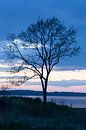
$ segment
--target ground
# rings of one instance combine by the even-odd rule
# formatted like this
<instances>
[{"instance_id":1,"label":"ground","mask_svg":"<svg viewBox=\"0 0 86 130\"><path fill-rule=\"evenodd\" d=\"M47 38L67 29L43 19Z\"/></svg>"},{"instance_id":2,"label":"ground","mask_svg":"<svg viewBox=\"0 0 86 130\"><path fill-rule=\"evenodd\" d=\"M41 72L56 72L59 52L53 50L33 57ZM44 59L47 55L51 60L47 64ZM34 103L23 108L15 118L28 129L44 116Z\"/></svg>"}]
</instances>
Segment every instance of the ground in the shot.
<instances>
[{"instance_id":1,"label":"ground","mask_svg":"<svg viewBox=\"0 0 86 130\"><path fill-rule=\"evenodd\" d=\"M0 98L0 130L86 130L86 109L70 108L71 107L56 105L57 104L50 102L52 103L43 104L39 98L34 99L30 98L16 97L4 97Z\"/></svg>"}]
</instances>

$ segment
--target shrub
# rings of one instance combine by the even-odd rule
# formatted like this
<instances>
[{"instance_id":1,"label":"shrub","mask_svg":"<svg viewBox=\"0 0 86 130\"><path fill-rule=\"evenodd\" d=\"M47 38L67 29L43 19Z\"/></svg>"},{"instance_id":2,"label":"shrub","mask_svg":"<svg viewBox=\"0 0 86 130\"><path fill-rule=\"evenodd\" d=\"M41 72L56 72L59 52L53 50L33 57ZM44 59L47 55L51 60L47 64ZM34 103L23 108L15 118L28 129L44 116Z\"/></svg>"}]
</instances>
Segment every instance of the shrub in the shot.
<instances>
[{"instance_id":1,"label":"shrub","mask_svg":"<svg viewBox=\"0 0 86 130\"><path fill-rule=\"evenodd\" d=\"M40 98L36 98L32 101L34 101L34 103L41 103L41 99Z\"/></svg>"},{"instance_id":2,"label":"shrub","mask_svg":"<svg viewBox=\"0 0 86 130\"><path fill-rule=\"evenodd\" d=\"M68 127L64 127L64 128L59 129L61 130L76 130L74 128Z\"/></svg>"}]
</instances>

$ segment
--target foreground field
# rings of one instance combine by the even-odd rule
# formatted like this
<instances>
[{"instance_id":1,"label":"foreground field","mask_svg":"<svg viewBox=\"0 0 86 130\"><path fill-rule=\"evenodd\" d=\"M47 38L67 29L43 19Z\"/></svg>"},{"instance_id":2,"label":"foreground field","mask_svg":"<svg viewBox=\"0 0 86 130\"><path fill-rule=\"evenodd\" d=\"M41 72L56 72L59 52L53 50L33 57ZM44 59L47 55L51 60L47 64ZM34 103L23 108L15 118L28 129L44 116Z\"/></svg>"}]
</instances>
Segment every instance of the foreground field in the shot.
<instances>
[{"instance_id":1,"label":"foreground field","mask_svg":"<svg viewBox=\"0 0 86 130\"><path fill-rule=\"evenodd\" d=\"M60 106L53 103L47 103L46 105L42 103L40 99L38 98L34 99L30 98L16 97L3 97L5 98L0 98L0 130L86 130L86 109L80 109L70 108L66 106Z\"/></svg>"}]
</instances>

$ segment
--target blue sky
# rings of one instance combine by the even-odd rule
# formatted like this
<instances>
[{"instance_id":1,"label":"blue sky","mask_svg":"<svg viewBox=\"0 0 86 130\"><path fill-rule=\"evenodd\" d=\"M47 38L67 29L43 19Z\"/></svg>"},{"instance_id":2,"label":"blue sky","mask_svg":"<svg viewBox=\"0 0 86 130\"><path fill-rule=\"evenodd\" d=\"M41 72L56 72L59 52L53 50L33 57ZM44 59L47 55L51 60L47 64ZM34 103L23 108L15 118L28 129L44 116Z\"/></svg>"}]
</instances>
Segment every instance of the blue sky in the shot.
<instances>
[{"instance_id":1,"label":"blue sky","mask_svg":"<svg viewBox=\"0 0 86 130\"><path fill-rule=\"evenodd\" d=\"M77 43L81 46L82 50L79 56L77 57L73 57L72 59L62 62L63 65L74 66L82 68L86 68L86 47L85 49L86 41L86 35L85 37L86 31L86 4L85 0L47 0L35 0L37 1L31 0L0 0L0 40L6 40L8 34L11 33L17 33L21 31L23 29L27 29L25 28L31 24L29 23L34 23L37 19L38 17L45 18L55 16L61 20L67 26L73 25L78 31L76 39L77 39ZM77 58L77 63L75 62L76 60ZM66 63L67 61L67 65Z\"/></svg>"},{"instance_id":2,"label":"blue sky","mask_svg":"<svg viewBox=\"0 0 86 130\"><path fill-rule=\"evenodd\" d=\"M8 34L11 33L17 33L24 29L26 29L30 24L35 22L36 21L38 17L44 18L45 19L54 16L61 20L66 26L74 26L76 30L78 30L76 38L77 40L77 44L81 46L81 52L78 56L64 60L57 66L61 68L58 70L86 70L86 1L84 0L44 0L4 0L0 0L0 36L1 46L2 46L4 40L6 40ZM78 82L77 81L79 79L74 79L74 85L76 81L76 86L77 85L82 85L86 83L84 79L80 82L80 78ZM0 59L3 60L5 56L3 53L3 49L1 47L0 49ZM66 85L68 86L69 83L73 85L72 81L66 81L65 84ZM52 80L52 84L54 85L55 84L56 86L56 80L54 84ZM1 71L5 69L1 68L0 68ZM62 85L64 80L62 78ZM83 77L86 76L86 75L83 75ZM62 86L61 84L60 86Z\"/></svg>"}]
</instances>

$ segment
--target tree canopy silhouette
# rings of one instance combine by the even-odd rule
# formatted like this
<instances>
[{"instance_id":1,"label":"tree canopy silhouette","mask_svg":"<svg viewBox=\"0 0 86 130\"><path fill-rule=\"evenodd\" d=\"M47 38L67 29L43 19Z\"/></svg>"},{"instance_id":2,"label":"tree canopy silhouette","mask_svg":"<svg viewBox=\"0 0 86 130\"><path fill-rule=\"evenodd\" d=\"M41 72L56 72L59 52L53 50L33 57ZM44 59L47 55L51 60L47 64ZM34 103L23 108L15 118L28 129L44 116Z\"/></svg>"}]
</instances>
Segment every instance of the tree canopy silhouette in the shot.
<instances>
[{"instance_id":1,"label":"tree canopy silhouette","mask_svg":"<svg viewBox=\"0 0 86 130\"><path fill-rule=\"evenodd\" d=\"M11 59L17 61L21 61L20 64L14 67L12 67L11 72L16 73L21 72L19 71L29 70L35 73L31 76L26 76L26 75L18 77L18 80L11 81L13 82L11 83L21 84L25 82L31 78L36 77L34 76L39 76L39 78L41 82L43 93L43 99L44 103L46 103L47 97L47 90L49 77L50 73L53 69L54 66L58 64L61 59L67 57L71 57L78 54L80 49L80 47L76 45L76 30L72 27L67 28L67 27L62 24L57 18L53 17L52 18L46 19L47 20L41 19L37 20L37 22L33 24L30 25L25 31L21 31L18 35L10 34L8 40L9 40L9 44L7 46L8 51L10 55L8 55Z\"/></svg>"}]
</instances>

